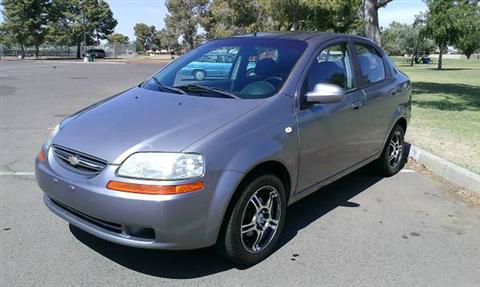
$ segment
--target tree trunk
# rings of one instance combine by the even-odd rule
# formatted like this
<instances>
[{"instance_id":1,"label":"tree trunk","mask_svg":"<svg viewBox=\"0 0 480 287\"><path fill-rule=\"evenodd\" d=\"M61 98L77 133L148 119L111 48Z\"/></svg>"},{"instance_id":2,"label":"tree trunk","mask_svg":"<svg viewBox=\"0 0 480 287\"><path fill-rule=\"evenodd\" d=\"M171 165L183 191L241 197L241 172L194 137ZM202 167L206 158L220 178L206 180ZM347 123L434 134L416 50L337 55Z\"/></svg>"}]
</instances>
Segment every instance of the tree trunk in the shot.
<instances>
[{"instance_id":1,"label":"tree trunk","mask_svg":"<svg viewBox=\"0 0 480 287\"><path fill-rule=\"evenodd\" d=\"M438 70L442 70L443 58L443 51L444 49L443 44L440 48L439 53L438 64L437 68Z\"/></svg>"},{"instance_id":2,"label":"tree trunk","mask_svg":"<svg viewBox=\"0 0 480 287\"><path fill-rule=\"evenodd\" d=\"M416 54L412 54L410 64L411 67L413 67L414 63L414 58Z\"/></svg>"},{"instance_id":3,"label":"tree trunk","mask_svg":"<svg viewBox=\"0 0 480 287\"><path fill-rule=\"evenodd\" d=\"M469 54L466 54L467 60L469 60L471 56L470 52Z\"/></svg>"},{"instance_id":4,"label":"tree trunk","mask_svg":"<svg viewBox=\"0 0 480 287\"><path fill-rule=\"evenodd\" d=\"M35 46L35 50L34 55L37 60L39 57L39 46L37 43Z\"/></svg>"},{"instance_id":5,"label":"tree trunk","mask_svg":"<svg viewBox=\"0 0 480 287\"><path fill-rule=\"evenodd\" d=\"M380 30L378 20L378 9L376 0L364 0L363 7L364 18L365 32L366 37L372 40L379 45L381 45L381 41Z\"/></svg>"},{"instance_id":6,"label":"tree trunk","mask_svg":"<svg viewBox=\"0 0 480 287\"><path fill-rule=\"evenodd\" d=\"M25 48L23 44L21 44L21 59L24 59L25 57Z\"/></svg>"},{"instance_id":7,"label":"tree trunk","mask_svg":"<svg viewBox=\"0 0 480 287\"><path fill-rule=\"evenodd\" d=\"M365 35L379 45L381 45L381 36L379 24L378 19L378 9L384 7L393 0L363 0L362 4L363 14L365 29Z\"/></svg>"},{"instance_id":8,"label":"tree trunk","mask_svg":"<svg viewBox=\"0 0 480 287\"><path fill-rule=\"evenodd\" d=\"M81 48L81 42L77 40L77 49L76 58L79 59L81 58L80 52Z\"/></svg>"}]
</instances>

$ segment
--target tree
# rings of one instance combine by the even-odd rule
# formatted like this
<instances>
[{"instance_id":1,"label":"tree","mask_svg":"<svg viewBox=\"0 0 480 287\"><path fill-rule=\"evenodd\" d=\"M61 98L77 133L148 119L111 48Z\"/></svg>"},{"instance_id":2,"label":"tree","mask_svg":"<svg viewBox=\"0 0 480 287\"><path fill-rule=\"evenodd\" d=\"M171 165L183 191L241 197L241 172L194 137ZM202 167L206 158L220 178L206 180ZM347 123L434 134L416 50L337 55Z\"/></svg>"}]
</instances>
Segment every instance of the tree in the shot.
<instances>
[{"instance_id":1,"label":"tree","mask_svg":"<svg viewBox=\"0 0 480 287\"><path fill-rule=\"evenodd\" d=\"M461 8L465 14L465 17L461 19L460 24L461 28L463 31L463 35L460 36L457 42L456 46L462 53L466 55L467 59L480 48L480 7L475 1L462 5Z\"/></svg>"},{"instance_id":2,"label":"tree","mask_svg":"<svg viewBox=\"0 0 480 287\"><path fill-rule=\"evenodd\" d=\"M365 33L366 37L370 38L379 45L381 45L381 35L379 26L378 15L378 10L383 7L384 7L393 0L363 0L362 7L363 14Z\"/></svg>"},{"instance_id":3,"label":"tree","mask_svg":"<svg viewBox=\"0 0 480 287\"><path fill-rule=\"evenodd\" d=\"M396 56L405 54L405 52L400 46L400 37L405 31L405 30L409 28L409 25L399 23L394 21L386 28L382 32L382 37L381 37L383 49L391 56Z\"/></svg>"},{"instance_id":4,"label":"tree","mask_svg":"<svg viewBox=\"0 0 480 287\"><path fill-rule=\"evenodd\" d=\"M360 15L358 12L361 5L361 0L302 0L301 4L305 5L304 11L305 25L305 30L325 31L329 31L341 33L345 33L354 30L356 30L361 23ZM303 21L301 17L299 21Z\"/></svg>"},{"instance_id":5,"label":"tree","mask_svg":"<svg viewBox=\"0 0 480 287\"><path fill-rule=\"evenodd\" d=\"M433 41L427 38L425 32L425 25L423 19L423 15L418 15L413 25L397 23L399 22L392 22L389 27L382 32L382 45L386 52L391 55L401 55L408 54L411 58L410 64L412 67L419 54L429 54L435 47Z\"/></svg>"},{"instance_id":6,"label":"tree","mask_svg":"<svg viewBox=\"0 0 480 287\"><path fill-rule=\"evenodd\" d=\"M160 49L165 49L170 53L177 48L178 44L178 35L173 31L166 28L163 28L162 30L155 32L153 40L154 44Z\"/></svg>"},{"instance_id":7,"label":"tree","mask_svg":"<svg viewBox=\"0 0 480 287\"><path fill-rule=\"evenodd\" d=\"M85 45L98 45L100 40L106 39L108 35L112 34L117 23L107 2L102 0L54 0L52 7L52 22L49 26L48 33L48 41L53 44L70 45L77 45L77 58L80 58L81 52L81 45L83 41Z\"/></svg>"},{"instance_id":8,"label":"tree","mask_svg":"<svg viewBox=\"0 0 480 287\"><path fill-rule=\"evenodd\" d=\"M465 17L468 17L466 6L465 2L461 2L450 0L427 0L428 10L426 17L426 31L435 42L439 50L438 69L441 70L443 62L443 54L449 44L455 44L465 32Z\"/></svg>"},{"instance_id":9,"label":"tree","mask_svg":"<svg viewBox=\"0 0 480 287\"><path fill-rule=\"evenodd\" d=\"M113 33L107 37L108 42L111 44L115 44L124 45L128 44L129 40L128 36L124 35L120 33Z\"/></svg>"},{"instance_id":10,"label":"tree","mask_svg":"<svg viewBox=\"0 0 480 287\"><path fill-rule=\"evenodd\" d=\"M246 1L224 0L213 0L201 18L201 24L207 33L206 38L213 38L226 37L234 35L257 32L263 30L269 30L267 19L260 19L261 16L266 14L264 10L269 9L270 1L264 1L258 0ZM271 14L274 12L269 10L268 13ZM271 15L269 19L273 19Z\"/></svg>"},{"instance_id":11,"label":"tree","mask_svg":"<svg viewBox=\"0 0 480 287\"><path fill-rule=\"evenodd\" d=\"M39 47L44 41L46 33L46 25L48 20L50 1L48 0L4 0L0 3L3 5L3 9L2 13L4 18L4 22L1 29L3 36L7 41L15 43L20 46L23 58L25 55L25 46L35 46L35 57L38 57L39 51Z\"/></svg>"},{"instance_id":12,"label":"tree","mask_svg":"<svg viewBox=\"0 0 480 287\"><path fill-rule=\"evenodd\" d=\"M134 27L134 34L136 37L135 46L136 44L136 51L143 51L150 50L152 46L153 42L154 35L156 30L155 26L149 26L143 23L137 23Z\"/></svg>"},{"instance_id":13,"label":"tree","mask_svg":"<svg viewBox=\"0 0 480 287\"><path fill-rule=\"evenodd\" d=\"M360 7L361 0L284 0L280 1L268 0L234 1L236 0L213 0L209 6L205 15L202 25L207 32L207 38L223 37L243 33L251 33L259 31L300 31L304 30L326 31L330 31L342 33L355 30L360 22L358 7Z\"/></svg>"},{"instance_id":14,"label":"tree","mask_svg":"<svg viewBox=\"0 0 480 287\"><path fill-rule=\"evenodd\" d=\"M208 6L209 0L167 0L165 4L168 10L168 14L165 19L166 27L174 31L181 36L188 49L194 48L195 44L195 36L196 36L198 27L202 20L201 19L204 15Z\"/></svg>"},{"instance_id":15,"label":"tree","mask_svg":"<svg viewBox=\"0 0 480 287\"><path fill-rule=\"evenodd\" d=\"M458 44L456 46L462 53L466 55L467 59L470 59L471 55L475 53L476 51L480 49L480 31L477 29L476 31L472 31L472 32L462 37L458 40Z\"/></svg>"}]
</instances>

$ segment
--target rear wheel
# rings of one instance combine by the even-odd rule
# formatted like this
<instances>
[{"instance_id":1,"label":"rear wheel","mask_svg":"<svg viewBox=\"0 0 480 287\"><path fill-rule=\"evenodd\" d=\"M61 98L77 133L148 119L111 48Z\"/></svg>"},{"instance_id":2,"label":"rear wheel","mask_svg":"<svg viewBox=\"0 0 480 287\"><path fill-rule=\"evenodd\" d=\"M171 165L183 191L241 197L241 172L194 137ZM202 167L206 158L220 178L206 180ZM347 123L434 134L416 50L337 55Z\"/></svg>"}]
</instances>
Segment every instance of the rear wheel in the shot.
<instances>
[{"instance_id":1,"label":"rear wheel","mask_svg":"<svg viewBox=\"0 0 480 287\"><path fill-rule=\"evenodd\" d=\"M401 125L397 124L391 132L387 141L380 157L375 163L377 168L380 173L386 176L391 176L399 172L404 166L406 162L406 156L404 152L404 136L405 132Z\"/></svg>"},{"instance_id":2,"label":"rear wheel","mask_svg":"<svg viewBox=\"0 0 480 287\"><path fill-rule=\"evenodd\" d=\"M261 261L267 257L273 252L285 222L286 202L285 188L281 180L277 177L270 174L255 177L242 189L242 193L228 219L223 242L219 242L219 250L226 258L235 263L241 265L252 265Z\"/></svg>"}]
</instances>

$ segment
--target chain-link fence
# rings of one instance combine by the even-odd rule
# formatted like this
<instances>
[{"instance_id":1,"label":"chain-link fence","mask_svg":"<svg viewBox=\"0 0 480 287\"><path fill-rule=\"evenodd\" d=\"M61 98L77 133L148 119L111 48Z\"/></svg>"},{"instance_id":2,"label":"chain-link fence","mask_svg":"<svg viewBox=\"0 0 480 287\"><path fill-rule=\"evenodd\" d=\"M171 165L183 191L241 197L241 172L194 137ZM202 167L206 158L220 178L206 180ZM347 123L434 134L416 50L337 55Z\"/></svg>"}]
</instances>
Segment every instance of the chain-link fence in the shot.
<instances>
[{"instance_id":1,"label":"chain-link fence","mask_svg":"<svg viewBox=\"0 0 480 287\"><path fill-rule=\"evenodd\" d=\"M81 46L80 54L81 58L88 49L104 49L107 58L119 58L136 57L135 46L132 44L121 45L121 44L106 44L98 46L89 46L82 48ZM77 58L77 46L41 46L39 49L39 58ZM17 58L22 56L22 50L18 47L8 47L0 44L0 58ZM32 58L35 54L35 49L30 47L25 48L24 54L26 58Z\"/></svg>"}]
</instances>

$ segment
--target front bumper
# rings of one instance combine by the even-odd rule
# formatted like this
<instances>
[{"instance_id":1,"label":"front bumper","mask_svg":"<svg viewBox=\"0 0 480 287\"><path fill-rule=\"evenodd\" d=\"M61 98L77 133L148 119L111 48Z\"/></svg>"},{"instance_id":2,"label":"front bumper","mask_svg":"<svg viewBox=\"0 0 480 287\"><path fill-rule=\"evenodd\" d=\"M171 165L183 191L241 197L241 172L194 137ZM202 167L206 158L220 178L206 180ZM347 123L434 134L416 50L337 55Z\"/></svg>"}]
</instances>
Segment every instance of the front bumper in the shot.
<instances>
[{"instance_id":1,"label":"front bumper","mask_svg":"<svg viewBox=\"0 0 480 287\"><path fill-rule=\"evenodd\" d=\"M115 191L104 188L108 181L113 180L154 184L150 181L142 181L116 177L115 172L117 166L108 166L100 174L89 178L66 169L59 165L49 151L46 161L36 162L36 178L39 185L45 193L44 202L50 210L73 225L100 238L120 244L135 247L158 249L191 249L205 247L215 244L229 200L242 177L241 173L228 171L228 172L207 173L204 178L205 188L195 192L176 195L146 195Z\"/></svg>"}]
</instances>

